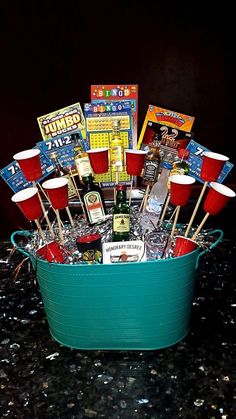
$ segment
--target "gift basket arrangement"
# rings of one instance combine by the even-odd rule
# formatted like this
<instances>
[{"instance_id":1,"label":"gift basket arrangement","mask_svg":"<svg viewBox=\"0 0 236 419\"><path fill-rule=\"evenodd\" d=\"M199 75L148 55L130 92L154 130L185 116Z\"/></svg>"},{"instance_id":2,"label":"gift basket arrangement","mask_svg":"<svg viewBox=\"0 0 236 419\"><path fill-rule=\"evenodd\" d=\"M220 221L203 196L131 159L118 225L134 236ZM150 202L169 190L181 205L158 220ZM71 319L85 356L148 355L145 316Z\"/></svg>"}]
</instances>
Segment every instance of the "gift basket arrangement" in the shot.
<instances>
[{"instance_id":1,"label":"gift basket arrangement","mask_svg":"<svg viewBox=\"0 0 236 419\"><path fill-rule=\"evenodd\" d=\"M126 94L125 100L100 102L94 101L92 119L87 112L85 119L81 108L79 113L67 108L44 118L43 127L48 137L31 149L21 151L14 155L14 163L18 169L15 179L6 179L14 192L12 200L31 223L32 229L15 231L11 237L12 244L30 260L35 270L51 334L54 339L66 346L81 349L113 349L148 350L168 347L183 339L188 333L195 282L196 271L200 257L218 244L224 235L221 230L202 230L208 218L218 214L236 194L233 190L221 183L231 167L227 156L204 149L197 154L198 164L196 171L196 153L192 152L191 145L196 144L190 135L186 142L186 133L190 133L191 125L184 131L178 132L180 115L184 123L184 115L166 111L154 113L156 120L149 120L136 143L135 114L130 113L131 128L129 137L125 137L127 116L121 109L135 109L128 102L128 87L124 87ZM185 226L178 222L181 207L188 205L195 181L201 181L203 186L188 222ZM198 226L194 226L195 217L200 205L206 214ZM111 193L112 198L109 205L104 197L107 188ZM141 198L137 201L132 198L135 190L140 192ZM99 132L101 141L94 141L93 132ZM92 108L85 104L85 110ZM4 179L4 169L0 172ZM113 105L116 112L110 111Z\"/></svg>"}]
</instances>

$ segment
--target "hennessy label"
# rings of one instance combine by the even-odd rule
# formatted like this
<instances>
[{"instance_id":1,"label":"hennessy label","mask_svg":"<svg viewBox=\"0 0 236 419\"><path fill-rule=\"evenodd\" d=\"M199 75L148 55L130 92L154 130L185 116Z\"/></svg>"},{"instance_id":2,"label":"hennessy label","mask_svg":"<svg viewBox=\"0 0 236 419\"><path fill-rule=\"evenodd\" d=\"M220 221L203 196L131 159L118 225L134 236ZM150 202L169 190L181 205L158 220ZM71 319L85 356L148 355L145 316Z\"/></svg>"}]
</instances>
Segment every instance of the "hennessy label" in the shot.
<instances>
[{"instance_id":1,"label":"hennessy label","mask_svg":"<svg viewBox=\"0 0 236 419\"><path fill-rule=\"evenodd\" d=\"M130 215L128 214L114 214L113 217L113 231L118 233L127 232L125 233L129 232L130 228Z\"/></svg>"}]
</instances>

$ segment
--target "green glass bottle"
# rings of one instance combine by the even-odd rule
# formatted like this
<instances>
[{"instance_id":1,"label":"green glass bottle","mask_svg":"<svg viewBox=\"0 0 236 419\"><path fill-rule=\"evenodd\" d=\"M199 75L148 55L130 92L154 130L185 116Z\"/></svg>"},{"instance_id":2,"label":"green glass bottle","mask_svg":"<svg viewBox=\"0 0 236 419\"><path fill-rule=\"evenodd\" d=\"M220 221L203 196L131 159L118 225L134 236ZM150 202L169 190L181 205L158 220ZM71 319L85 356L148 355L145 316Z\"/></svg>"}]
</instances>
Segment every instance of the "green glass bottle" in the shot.
<instances>
[{"instance_id":1,"label":"green glass bottle","mask_svg":"<svg viewBox=\"0 0 236 419\"><path fill-rule=\"evenodd\" d=\"M82 179L84 186L81 192L81 197L83 202L86 215L88 223L91 225L96 223L103 219L107 212L103 195L102 189L98 185L93 182L93 175L83 176Z\"/></svg>"},{"instance_id":2,"label":"green glass bottle","mask_svg":"<svg viewBox=\"0 0 236 419\"><path fill-rule=\"evenodd\" d=\"M130 207L126 199L126 186L122 184L116 184L116 202L113 207L112 212L113 218L112 241L125 241L129 240L130 228Z\"/></svg>"}]
</instances>

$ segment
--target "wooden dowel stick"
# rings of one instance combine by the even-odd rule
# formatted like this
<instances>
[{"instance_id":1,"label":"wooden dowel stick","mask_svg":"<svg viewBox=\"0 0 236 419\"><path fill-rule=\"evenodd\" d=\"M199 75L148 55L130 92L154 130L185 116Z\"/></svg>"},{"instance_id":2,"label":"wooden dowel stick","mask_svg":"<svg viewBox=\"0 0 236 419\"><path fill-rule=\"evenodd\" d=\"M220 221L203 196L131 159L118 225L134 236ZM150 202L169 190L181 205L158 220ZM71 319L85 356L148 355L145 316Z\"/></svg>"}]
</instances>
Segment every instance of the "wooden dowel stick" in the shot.
<instances>
[{"instance_id":1,"label":"wooden dowel stick","mask_svg":"<svg viewBox=\"0 0 236 419\"><path fill-rule=\"evenodd\" d=\"M36 220L34 220L38 229L39 232L43 240L45 241L47 240L45 235L42 229L38 220L37 218Z\"/></svg>"},{"instance_id":2,"label":"wooden dowel stick","mask_svg":"<svg viewBox=\"0 0 236 419\"><path fill-rule=\"evenodd\" d=\"M168 194L166 200L164 207L162 211L159 223L159 225L161 225L164 219L169 203L170 199L170 194Z\"/></svg>"},{"instance_id":3,"label":"wooden dowel stick","mask_svg":"<svg viewBox=\"0 0 236 419\"><path fill-rule=\"evenodd\" d=\"M50 233L53 239L55 238L55 235L51 224L45 208L40 195L39 191L38 191L38 195L41 207L45 218L48 226L49 228ZM34 182L32 182L34 187L36 187L38 189L36 183Z\"/></svg>"},{"instance_id":4,"label":"wooden dowel stick","mask_svg":"<svg viewBox=\"0 0 236 419\"><path fill-rule=\"evenodd\" d=\"M57 218L58 225L59 231L59 237L62 244L64 244L64 239L61 226L60 217L59 210L55 209L56 214Z\"/></svg>"},{"instance_id":5,"label":"wooden dowel stick","mask_svg":"<svg viewBox=\"0 0 236 419\"><path fill-rule=\"evenodd\" d=\"M72 226L74 226L74 224L70 211L68 206L67 205L66 209L68 217Z\"/></svg>"},{"instance_id":6,"label":"wooden dowel stick","mask_svg":"<svg viewBox=\"0 0 236 419\"><path fill-rule=\"evenodd\" d=\"M147 190L147 187L144 192L144 194L139 208L139 212L141 212L143 207L144 202Z\"/></svg>"},{"instance_id":7,"label":"wooden dowel stick","mask_svg":"<svg viewBox=\"0 0 236 419\"><path fill-rule=\"evenodd\" d=\"M46 199L49 203L53 210L56 216L56 212L54 208L52 207L48 197L41 185L39 182L36 186L35 184L35 187L39 186L40 189ZM61 223L62 227L64 227L63 222L62 224L62 220Z\"/></svg>"},{"instance_id":8,"label":"wooden dowel stick","mask_svg":"<svg viewBox=\"0 0 236 419\"><path fill-rule=\"evenodd\" d=\"M143 204L143 210L145 210L147 203L148 198L150 189L150 185L148 185L146 190L145 197Z\"/></svg>"},{"instance_id":9,"label":"wooden dowel stick","mask_svg":"<svg viewBox=\"0 0 236 419\"><path fill-rule=\"evenodd\" d=\"M172 228L170 236L171 240L173 238L175 229L176 227L178 216L179 216L180 206L177 206L176 208L176 212Z\"/></svg>"},{"instance_id":10,"label":"wooden dowel stick","mask_svg":"<svg viewBox=\"0 0 236 419\"><path fill-rule=\"evenodd\" d=\"M185 233L185 237L189 237L188 236L189 233L193 222L197 211L201 201L206 189L208 182L205 182L202 189L196 204L193 212L189 222Z\"/></svg>"},{"instance_id":11,"label":"wooden dowel stick","mask_svg":"<svg viewBox=\"0 0 236 419\"><path fill-rule=\"evenodd\" d=\"M131 177L131 184L129 192L130 196L129 194L129 207L131 204L132 190L133 185L133 181L134 177L132 175Z\"/></svg>"},{"instance_id":12,"label":"wooden dowel stick","mask_svg":"<svg viewBox=\"0 0 236 419\"><path fill-rule=\"evenodd\" d=\"M175 207L175 208L169 219L166 223L166 226L168 226L168 224L169 224L176 213L177 209L177 207Z\"/></svg>"},{"instance_id":13,"label":"wooden dowel stick","mask_svg":"<svg viewBox=\"0 0 236 419\"><path fill-rule=\"evenodd\" d=\"M207 212L204 217L202 221L191 238L193 240L195 240L201 229L206 221L210 214L210 213Z\"/></svg>"},{"instance_id":14,"label":"wooden dowel stick","mask_svg":"<svg viewBox=\"0 0 236 419\"><path fill-rule=\"evenodd\" d=\"M75 181L74 176L71 175L71 178L76 191L76 193L79 199L82 211L84 214L85 215L84 205L81 198L80 193L78 189ZM71 171L70 173L72 173Z\"/></svg>"}]
</instances>

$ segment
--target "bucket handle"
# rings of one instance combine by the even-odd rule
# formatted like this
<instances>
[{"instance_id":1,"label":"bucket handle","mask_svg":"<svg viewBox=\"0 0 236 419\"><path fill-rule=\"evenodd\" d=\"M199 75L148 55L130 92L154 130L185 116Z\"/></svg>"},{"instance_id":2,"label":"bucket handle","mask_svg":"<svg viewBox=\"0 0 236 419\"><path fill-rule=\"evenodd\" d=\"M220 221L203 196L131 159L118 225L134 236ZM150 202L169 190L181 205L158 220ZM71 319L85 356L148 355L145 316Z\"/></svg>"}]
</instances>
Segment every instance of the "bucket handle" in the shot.
<instances>
[{"instance_id":1,"label":"bucket handle","mask_svg":"<svg viewBox=\"0 0 236 419\"><path fill-rule=\"evenodd\" d=\"M209 247L205 248L202 252L199 253L196 263L196 269L197 269L199 262L200 257L202 256L212 249L217 246L222 239L224 235L223 231L219 229L215 229L215 230L210 231L205 234L210 235L219 234L219 236L214 243L212 243Z\"/></svg>"},{"instance_id":2,"label":"bucket handle","mask_svg":"<svg viewBox=\"0 0 236 419\"><path fill-rule=\"evenodd\" d=\"M20 252L26 256L31 258L31 255L25 251L26 250L19 246L18 245L15 240L15 236L18 235L25 237L32 237L33 235L33 233L29 231L23 230L19 230L12 233L10 238L11 242L16 249L20 251Z\"/></svg>"}]
</instances>

